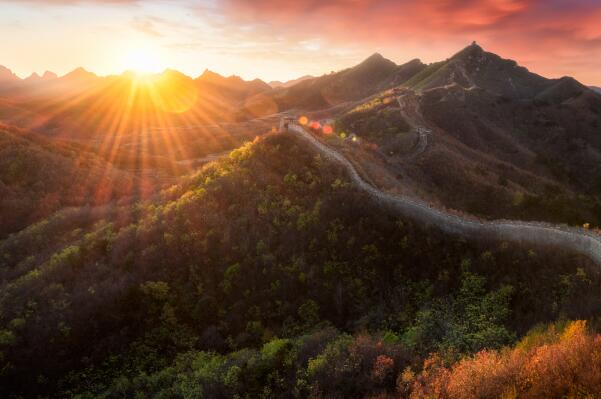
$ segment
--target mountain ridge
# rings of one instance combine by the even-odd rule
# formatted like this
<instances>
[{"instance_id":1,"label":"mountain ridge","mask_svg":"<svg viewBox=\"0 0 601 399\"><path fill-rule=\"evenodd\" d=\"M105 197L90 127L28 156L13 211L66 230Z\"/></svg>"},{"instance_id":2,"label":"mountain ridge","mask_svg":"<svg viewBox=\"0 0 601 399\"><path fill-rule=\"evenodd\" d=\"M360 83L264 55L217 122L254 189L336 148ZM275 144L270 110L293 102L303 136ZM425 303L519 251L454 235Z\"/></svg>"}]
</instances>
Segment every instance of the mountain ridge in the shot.
<instances>
[{"instance_id":1,"label":"mountain ridge","mask_svg":"<svg viewBox=\"0 0 601 399\"><path fill-rule=\"evenodd\" d=\"M298 78L289 80L284 82L275 80L276 81L272 81L266 82L273 88L280 88L284 87L284 88L292 86L305 80L312 79L315 77L311 75L304 75Z\"/></svg>"},{"instance_id":2,"label":"mountain ridge","mask_svg":"<svg viewBox=\"0 0 601 399\"><path fill-rule=\"evenodd\" d=\"M9 69L8 68L1 65L0 66L0 84L3 83L11 83L16 82L21 80L18 76Z\"/></svg>"},{"instance_id":3,"label":"mountain ridge","mask_svg":"<svg viewBox=\"0 0 601 399\"><path fill-rule=\"evenodd\" d=\"M469 62L473 63L478 61L482 62L489 61L498 64L500 62L504 63L506 67L513 67L521 73L529 73L533 77L542 77L529 71L525 68L517 64L514 60L508 59L504 59L493 53L488 52L475 42L460 50L445 61L435 62L429 65L435 65L441 63L447 63L453 61L459 61L465 63ZM67 77L72 78L103 78L121 75L114 75L100 76L86 70L82 67L78 67L71 71L60 76L50 71L46 71L41 75L35 72L26 78L21 78L14 73L7 67L0 65L0 83L5 83L8 81L20 82L28 80L33 81L42 80L48 80ZM227 77L212 71L207 68L203 73L194 78L196 80L209 80L235 82L249 82L264 83L273 88L288 88L304 81L317 79L317 77L306 75L283 82L279 81L272 81L266 82L261 79L257 78L247 81L235 75ZM422 62L418 59L412 60L400 65L398 65L386 58L380 52L375 52L359 63L349 68L336 72L338 73L353 69L370 68L374 68L382 67L386 64L391 67L394 65L399 66L406 65L413 62ZM587 86L593 90L600 93L601 88L596 86ZM121 74L125 74L129 71L125 71Z\"/></svg>"},{"instance_id":4,"label":"mountain ridge","mask_svg":"<svg viewBox=\"0 0 601 399\"><path fill-rule=\"evenodd\" d=\"M344 102L358 100L386 89L396 86L418 71L425 67L419 60L413 60L401 65L396 64L378 53L374 53L356 65L345 69L318 77L305 79L288 87L282 87L273 92L272 97L281 111L293 108L305 108L309 110L316 110L320 108L333 106Z\"/></svg>"}]
</instances>

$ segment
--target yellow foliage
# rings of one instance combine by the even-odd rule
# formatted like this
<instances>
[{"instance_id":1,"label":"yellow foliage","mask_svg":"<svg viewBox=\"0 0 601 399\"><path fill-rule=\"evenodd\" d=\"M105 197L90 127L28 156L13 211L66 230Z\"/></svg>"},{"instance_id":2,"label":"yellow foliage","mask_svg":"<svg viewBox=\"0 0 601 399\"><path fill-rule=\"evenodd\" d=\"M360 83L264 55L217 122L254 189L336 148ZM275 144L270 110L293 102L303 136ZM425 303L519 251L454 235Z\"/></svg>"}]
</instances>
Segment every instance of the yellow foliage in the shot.
<instances>
[{"instance_id":1,"label":"yellow foliage","mask_svg":"<svg viewBox=\"0 0 601 399\"><path fill-rule=\"evenodd\" d=\"M576 338L580 338L586 335L586 320L578 320L570 323L565 329L561 337L561 342L565 342Z\"/></svg>"}]
</instances>

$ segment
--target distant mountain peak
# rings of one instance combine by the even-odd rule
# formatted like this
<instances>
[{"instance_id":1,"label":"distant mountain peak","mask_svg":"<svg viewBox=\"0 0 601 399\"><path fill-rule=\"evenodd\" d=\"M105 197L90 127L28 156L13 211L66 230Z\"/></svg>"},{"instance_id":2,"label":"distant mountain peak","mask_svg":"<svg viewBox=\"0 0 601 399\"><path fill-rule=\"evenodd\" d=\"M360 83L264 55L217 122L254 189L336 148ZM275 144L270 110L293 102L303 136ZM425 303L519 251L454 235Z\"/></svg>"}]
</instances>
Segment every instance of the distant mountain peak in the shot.
<instances>
[{"instance_id":1,"label":"distant mountain peak","mask_svg":"<svg viewBox=\"0 0 601 399\"><path fill-rule=\"evenodd\" d=\"M57 75L54 73L50 71L45 71L43 75L40 76L37 72L33 72L30 76L25 79L25 81L31 82L32 81L40 81L56 79Z\"/></svg>"},{"instance_id":2,"label":"distant mountain peak","mask_svg":"<svg viewBox=\"0 0 601 399\"><path fill-rule=\"evenodd\" d=\"M241 99L243 95L247 95L250 93L257 93L272 89L269 85L260 79L255 79L251 81L247 81L236 75L232 75L228 77L225 77L215 72L206 69L200 76L195 79L198 84L204 85L215 86L228 93L226 95Z\"/></svg>"},{"instance_id":3,"label":"distant mountain peak","mask_svg":"<svg viewBox=\"0 0 601 399\"><path fill-rule=\"evenodd\" d=\"M18 81L21 79L9 69L5 67L0 65L0 82L9 82Z\"/></svg>"},{"instance_id":4,"label":"distant mountain peak","mask_svg":"<svg viewBox=\"0 0 601 399\"><path fill-rule=\"evenodd\" d=\"M470 48L471 48L475 50L483 51L482 47L478 45L476 41L472 41L472 43L467 47Z\"/></svg>"},{"instance_id":5,"label":"distant mountain peak","mask_svg":"<svg viewBox=\"0 0 601 399\"><path fill-rule=\"evenodd\" d=\"M222 81L226 79L225 77L221 75L206 68L202 74L196 78L197 80L210 81Z\"/></svg>"},{"instance_id":6,"label":"distant mountain peak","mask_svg":"<svg viewBox=\"0 0 601 399\"><path fill-rule=\"evenodd\" d=\"M34 72L26 78L25 81L36 81L41 80L41 76L36 72Z\"/></svg>"},{"instance_id":7,"label":"distant mountain peak","mask_svg":"<svg viewBox=\"0 0 601 399\"><path fill-rule=\"evenodd\" d=\"M240 77L241 76L236 75L232 75L227 78L229 79L237 81L243 81L245 80Z\"/></svg>"},{"instance_id":8,"label":"distant mountain peak","mask_svg":"<svg viewBox=\"0 0 601 399\"><path fill-rule=\"evenodd\" d=\"M190 77L183 73L175 69L168 68L159 74L160 75L166 77L176 78L180 78L189 79Z\"/></svg>"},{"instance_id":9,"label":"distant mountain peak","mask_svg":"<svg viewBox=\"0 0 601 399\"><path fill-rule=\"evenodd\" d=\"M418 58L416 58L411 60L404 64L407 65L412 65L416 64L420 65L424 63Z\"/></svg>"},{"instance_id":10,"label":"distant mountain peak","mask_svg":"<svg viewBox=\"0 0 601 399\"><path fill-rule=\"evenodd\" d=\"M243 82L243 80L237 76L233 75L229 77L226 77L218 73L212 71L208 69L204 69L206 70L196 79L201 80L213 82L232 82L234 81L239 82Z\"/></svg>"},{"instance_id":11,"label":"distant mountain peak","mask_svg":"<svg viewBox=\"0 0 601 399\"><path fill-rule=\"evenodd\" d=\"M42 76L42 79L48 80L52 79L56 79L58 77L56 73L52 72L47 70L47 72L46 70Z\"/></svg>"},{"instance_id":12,"label":"distant mountain peak","mask_svg":"<svg viewBox=\"0 0 601 399\"><path fill-rule=\"evenodd\" d=\"M486 51L474 41L470 44L451 57L451 59L463 59L480 58L486 56Z\"/></svg>"},{"instance_id":13,"label":"distant mountain peak","mask_svg":"<svg viewBox=\"0 0 601 399\"><path fill-rule=\"evenodd\" d=\"M386 59L378 52L376 52L374 53L366 59L366 61L371 60L379 60Z\"/></svg>"},{"instance_id":14,"label":"distant mountain peak","mask_svg":"<svg viewBox=\"0 0 601 399\"><path fill-rule=\"evenodd\" d=\"M205 68L205 69L201 75L199 76L202 77L222 77L221 75L208 69L209 68Z\"/></svg>"},{"instance_id":15,"label":"distant mountain peak","mask_svg":"<svg viewBox=\"0 0 601 399\"><path fill-rule=\"evenodd\" d=\"M475 54L481 54L487 52L475 41L473 41L473 42L460 51L460 53L464 52L468 54L474 55Z\"/></svg>"},{"instance_id":16,"label":"distant mountain peak","mask_svg":"<svg viewBox=\"0 0 601 399\"><path fill-rule=\"evenodd\" d=\"M246 81L237 75L233 75L226 77L210 70L205 68L205 71L196 79L200 81L205 81L209 82L222 84L230 86L240 86L248 84L250 85L254 85L261 84L259 85L269 86L264 82L258 78L251 81Z\"/></svg>"},{"instance_id":17,"label":"distant mountain peak","mask_svg":"<svg viewBox=\"0 0 601 399\"><path fill-rule=\"evenodd\" d=\"M393 62L387 59L379 53L375 52L367 58L360 63L359 65L371 65L387 63L391 63Z\"/></svg>"},{"instance_id":18,"label":"distant mountain peak","mask_svg":"<svg viewBox=\"0 0 601 399\"><path fill-rule=\"evenodd\" d=\"M64 76L65 78L83 79L96 78L97 76L93 73L88 71L82 67L78 67Z\"/></svg>"},{"instance_id":19,"label":"distant mountain peak","mask_svg":"<svg viewBox=\"0 0 601 399\"><path fill-rule=\"evenodd\" d=\"M379 53L376 52L357 65L351 69L358 70L378 70L383 69L390 70L397 67L396 63L384 57Z\"/></svg>"},{"instance_id":20,"label":"distant mountain peak","mask_svg":"<svg viewBox=\"0 0 601 399\"><path fill-rule=\"evenodd\" d=\"M309 79L314 79L315 77L311 75L305 75L298 78L294 79L283 82L281 81L271 81L268 83L271 87L275 88L282 87L290 87L296 84Z\"/></svg>"}]
</instances>

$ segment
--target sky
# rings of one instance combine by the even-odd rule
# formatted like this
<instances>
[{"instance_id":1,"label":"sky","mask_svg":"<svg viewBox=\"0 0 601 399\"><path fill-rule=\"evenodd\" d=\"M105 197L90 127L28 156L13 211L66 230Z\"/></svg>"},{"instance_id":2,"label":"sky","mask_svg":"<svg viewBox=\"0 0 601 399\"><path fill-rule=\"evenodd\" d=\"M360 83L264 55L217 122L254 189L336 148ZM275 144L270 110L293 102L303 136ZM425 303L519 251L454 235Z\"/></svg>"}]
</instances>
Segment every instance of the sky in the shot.
<instances>
[{"instance_id":1,"label":"sky","mask_svg":"<svg viewBox=\"0 0 601 399\"><path fill-rule=\"evenodd\" d=\"M548 77L572 76L586 84L601 86L601 0L258 0L0 0L0 63L22 77L50 70L61 75L81 66L100 75L117 74L129 68L156 71L171 67L195 78L206 69L228 76L234 74L246 79L287 80L308 74L319 75L352 66L376 51L399 64L417 58L427 63L445 59L475 40L486 50L517 61L532 71Z\"/></svg>"}]
</instances>

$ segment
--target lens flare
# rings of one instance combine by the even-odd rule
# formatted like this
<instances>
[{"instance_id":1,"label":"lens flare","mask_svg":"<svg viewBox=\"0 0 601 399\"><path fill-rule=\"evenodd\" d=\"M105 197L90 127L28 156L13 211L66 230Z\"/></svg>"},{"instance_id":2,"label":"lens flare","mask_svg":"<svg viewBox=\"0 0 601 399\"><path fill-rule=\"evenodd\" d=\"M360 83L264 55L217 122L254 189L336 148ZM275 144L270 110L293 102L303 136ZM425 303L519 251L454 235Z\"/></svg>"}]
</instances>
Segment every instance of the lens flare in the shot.
<instances>
[{"instance_id":1,"label":"lens flare","mask_svg":"<svg viewBox=\"0 0 601 399\"><path fill-rule=\"evenodd\" d=\"M323 128L323 132L328 135L333 133L333 129L331 125L325 125Z\"/></svg>"},{"instance_id":2,"label":"lens flare","mask_svg":"<svg viewBox=\"0 0 601 399\"><path fill-rule=\"evenodd\" d=\"M301 116L298 120L299 123L304 126L308 124L309 120L306 116Z\"/></svg>"}]
</instances>

